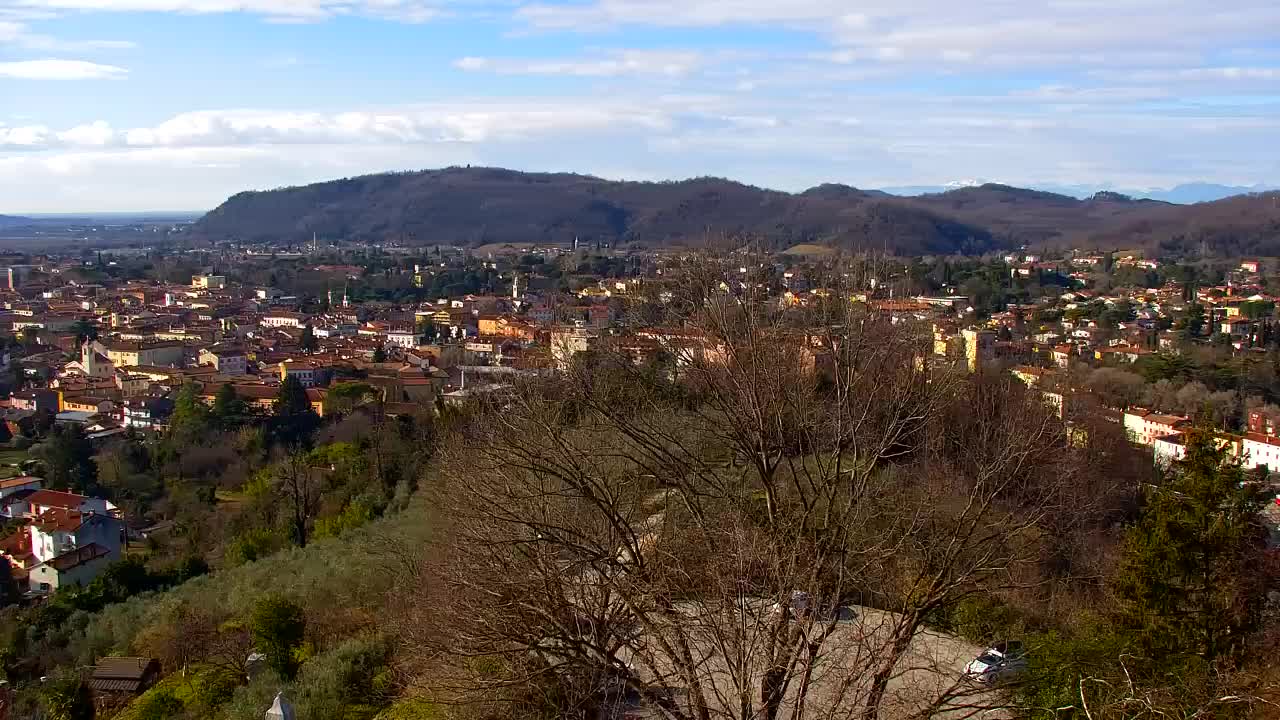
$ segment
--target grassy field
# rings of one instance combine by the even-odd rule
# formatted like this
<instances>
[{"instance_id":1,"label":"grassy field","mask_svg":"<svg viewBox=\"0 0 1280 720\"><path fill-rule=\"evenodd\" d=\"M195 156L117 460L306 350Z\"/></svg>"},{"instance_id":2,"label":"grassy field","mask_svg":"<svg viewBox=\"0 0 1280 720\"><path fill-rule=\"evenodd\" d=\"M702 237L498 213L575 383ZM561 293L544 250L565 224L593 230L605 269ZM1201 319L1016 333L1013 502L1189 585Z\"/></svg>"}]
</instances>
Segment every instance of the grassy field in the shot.
<instances>
[{"instance_id":1,"label":"grassy field","mask_svg":"<svg viewBox=\"0 0 1280 720\"><path fill-rule=\"evenodd\" d=\"M0 465L16 465L30 459L30 450L25 450L7 449L0 449Z\"/></svg>"},{"instance_id":2,"label":"grassy field","mask_svg":"<svg viewBox=\"0 0 1280 720\"><path fill-rule=\"evenodd\" d=\"M29 450L7 449L0 449L0 479L5 479L19 476L23 473L18 466L23 462L31 458Z\"/></svg>"},{"instance_id":3,"label":"grassy field","mask_svg":"<svg viewBox=\"0 0 1280 720\"><path fill-rule=\"evenodd\" d=\"M837 249L827 246L808 243L802 243L790 247L783 251L784 254L793 255L813 255L822 256L834 254Z\"/></svg>"}]
</instances>

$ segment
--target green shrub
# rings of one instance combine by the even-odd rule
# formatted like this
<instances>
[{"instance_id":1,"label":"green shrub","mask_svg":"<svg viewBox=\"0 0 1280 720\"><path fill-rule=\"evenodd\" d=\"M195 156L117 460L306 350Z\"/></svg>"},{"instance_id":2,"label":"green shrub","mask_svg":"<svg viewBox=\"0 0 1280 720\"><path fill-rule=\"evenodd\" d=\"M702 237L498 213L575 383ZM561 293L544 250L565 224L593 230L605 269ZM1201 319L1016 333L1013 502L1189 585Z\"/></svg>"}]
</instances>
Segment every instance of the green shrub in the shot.
<instances>
[{"instance_id":1,"label":"green shrub","mask_svg":"<svg viewBox=\"0 0 1280 720\"><path fill-rule=\"evenodd\" d=\"M266 664L281 677L291 679L296 675L298 667L297 652L302 646L305 635L305 611L296 602L280 596L270 596L260 600L255 607L249 622L249 629L255 645L266 657Z\"/></svg>"},{"instance_id":2,"label":"green shrub","mask_svg":"<svg viewBox=\"0 0 1280 720\"><path fill-rule=\"evenodd\" d=\"M357 498L341 512L334 516L317 520L313 533L313 538L337 537L343 533L360 527L371 521L375 515L374 508L363 498Z\"/></svg>"},{"instance_id":3,"label":"green shrub","mask_svg":"<svg viewBox=\"0 0 1280 720\"><path fill-rule=\"evenodd\" d=\"M246 531L235 538L228 547L225 554L225 561L229 566L233 566L256 561L272 554L279 550L284 544L279 534L270 529L262 528L257 528Z\"/></svg>"},{"instance_id":4,"label":"green shrub","mask_svg":"<svg viewBox=\"0 0 1280 720\"><path fill-rule=\"evenodd\" d=\"M363 720L372 718L385 708L394 691L389 669L391 644L383 638L357 638L344 642L328 652L317 655L304 666L295 685L295 702L299 716L311 720Z\"/></svg>"},{"instance_id":5,"label":"green shrub","mask_svg":"<svg viewBox=\"0 0 1280 720\"><path fill-rule=\"evenodd\" d=\"M133 720L171 720L184 711L184 703L176 697L171 689L165 688L147 694L140 698L133 713Z\"/></svg>"},{"instance_id":6,"label":"green shrub","mask_svg":"<svg viewBox=\"0 0 1280 720\"><path fill-rule=\"evenodd\" d=\"M191 704L206 712L217 709L232 698L237 688L243 684L243 678L230 670L219 668L213 668L201 673L195 680Z\"/></svg>"},{"instance_id":7,"label":"green shrub","mask_svg":"<svg viewBox=\"0 0 1280 720\"><path fill-rule=\"evenodd\" d=\"M93 720L95 711L89 689L80 676L73 673L66 673L50 677L40 689L41 703L45 709L48 720Z\"/></svg>"}]
</instances>

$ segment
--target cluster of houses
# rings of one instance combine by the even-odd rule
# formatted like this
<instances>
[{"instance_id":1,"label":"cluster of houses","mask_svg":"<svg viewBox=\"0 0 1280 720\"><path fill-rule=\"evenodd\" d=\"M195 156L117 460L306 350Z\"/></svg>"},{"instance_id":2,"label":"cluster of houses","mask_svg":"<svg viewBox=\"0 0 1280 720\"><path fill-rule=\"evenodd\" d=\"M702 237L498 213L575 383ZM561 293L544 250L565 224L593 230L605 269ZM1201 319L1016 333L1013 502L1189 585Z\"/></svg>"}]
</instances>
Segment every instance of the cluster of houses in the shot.
<instances>
[{"instance_id":1,"label":"cluster of houses","mask_svg":"<svg viewBox=\"0 0 1280 720\"><path fill-rule=\"evenodd\" d=\"M80 263L66 260L54 267L13 266L0 280L0 324L23 341L0 352L0 371L8 370L20 388L0 402L0 418L12 434L28 434L40 418L81 426L92 442L127 432L164 430L180 387L194 385L207 403L226 385L249 406L268 413L284 381L296 378L316 413L326 414L326 398L336 383L354 379L373 388L379 407L389 414L413 412L508 384L514 375L565 367L605 341L641 362L661 357L677 362L692 349L704 357L716 348L687 328L641 328L627 316L631 297L668 299L674 290L660 260L650 259L623 278L596 279L570 292L544 278L521 275L509 261L501 263L509 291L448 297L419 303L353 302L346 291L330 290L321 303L305 302L274 288L244 285L212 272L194 275L188 285L135 281L79 282L57 271ZM974 370L1008 367L1066 414L1066 399L1042 380L1048 373L1077 364L1122 365L1177 346L1188 334L1170 327L1193 303L1204 309L1201 335L1221 335L1243 353L1270 340L1273 299L1261 291L1261 264L1249 260L1230 273L1223 287L1194 287L1173 283L1158 288L1068 289L975 321L971 298L951 290L935 295L897 296L875 281L849 299L890 318L932 329L932 354ZM784 306L802 306L835 292L816 283L803 266L780 262L753 267L726 258L720 290L727 294L747 290L750 284L777 289L772 297ZM1152 446L1161 457L1177 455L1173 440L1185 420L1130 409L1123 420L1135 441ZM1022 253L1005 259L1014 277L1049 271L1087 281L1105 258L1083 254L1051 261ZM1278 461L1268 424L1252 426L1238 442L1241 456L1263 465ZM325 266L310 269L359 278L362 266ZM1104 262L1150 269L1148 261L1126 256ZM414 266L413 282L421 287L436 270ZM80 563L98 563L93 550L75 556ZM43 561L56 559L43 550L34 556Z\"/></svg>"},{"instance_id":2,"label":"cluster of houses","mask_svg":"<svg viewBox=\"0 0 1280 720\"><path fill-rule=\"evenodd\" d=\"M1247 426L1244 433L1214 432L1215 443L1225 450L1228 457L1238 460L1244 469L1280 469L1280 418L1271 415L1262 410L1253 410L1248 413ZM1166 416L1158 416L1161 422L1143 444L1150 445L1153 449L1155 460L1163 466L1185 458L1186 450L1184 433L1191 425L1189 418ZM1126 414L1126 426L1130 416Z\"/></svg>"},{"instance_id":3,"label":"cluster of houses","mask_svg":"<svg viewBox=\"0 0 1280 720\"><path fill-rule=\"evenodd\" d=\"M23 476L0 481L0 517L11 530L0 539L0 555L9 565L13 582L29 597L43 596L69 586L85 586L98 576L110 563L120 558L125 540L125 526L117 508L104 499L45 489L41 477Z\"/></svg>"}]
</instances>

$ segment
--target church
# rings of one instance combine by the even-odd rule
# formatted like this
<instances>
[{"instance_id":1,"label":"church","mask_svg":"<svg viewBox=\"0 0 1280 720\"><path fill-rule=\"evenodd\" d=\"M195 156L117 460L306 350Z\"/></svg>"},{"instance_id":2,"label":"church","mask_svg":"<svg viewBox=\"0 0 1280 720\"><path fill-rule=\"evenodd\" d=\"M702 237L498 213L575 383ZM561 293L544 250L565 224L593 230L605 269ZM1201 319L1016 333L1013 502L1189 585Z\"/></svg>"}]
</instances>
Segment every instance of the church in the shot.
<instances>
[{"instance_id":1,"label":"church","mask_svg":"<svg viewBox=\"0 0 1280 720\"><path fill-rule=\"evenodd\" d=\"M63 375L80 375L91 378L99 378L106 379L113 378L115 374L115 365L105 354L99 352L97 345L94 341L86 339L82 344L80 359L66 364L63 369Z\"/></svg>"}]
</instances>

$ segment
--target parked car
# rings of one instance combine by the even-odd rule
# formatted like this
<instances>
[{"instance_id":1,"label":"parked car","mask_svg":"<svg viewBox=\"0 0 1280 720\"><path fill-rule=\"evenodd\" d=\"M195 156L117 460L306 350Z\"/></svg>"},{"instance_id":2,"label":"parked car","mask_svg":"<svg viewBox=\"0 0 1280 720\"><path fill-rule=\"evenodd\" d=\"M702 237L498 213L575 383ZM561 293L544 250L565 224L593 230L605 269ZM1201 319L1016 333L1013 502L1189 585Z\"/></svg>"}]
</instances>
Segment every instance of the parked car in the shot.
<instances>
[{"instance_id":1,"label":"parked car","mask_svg":"<svg viewBox=\"0 0 1280 720\"><path fill-rule=\"evenodd\" d=\"M995 684L1013 679L1027 669L1026 651L1021 641L1004 641L996 644L985 650L966 667L966 676L972 680L986 684Z\"/></svg>"},{"instance_id":2,"label":"parked car","mask_svg":"<svg viewBox=\"0 0 1280 720\"><path fill-rule=\"evenodd\" d=\"M811 595L807 592L799 590L794 590L791 594L787 605L777 602L773 603L770 607L770 612L775 615L782 613L788 604L793 617L803 617L808 611L812 601Z\"/></svg>"}]
</instances>

